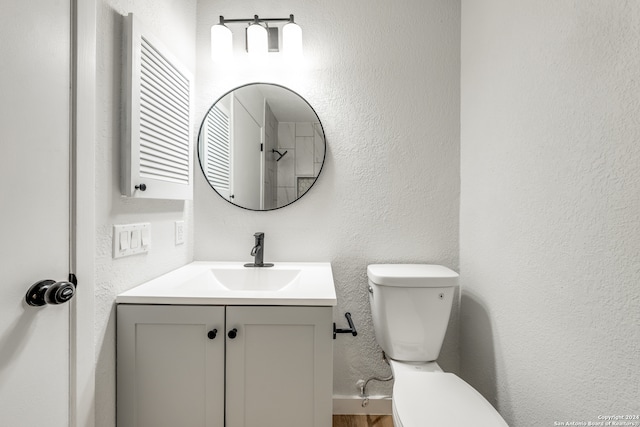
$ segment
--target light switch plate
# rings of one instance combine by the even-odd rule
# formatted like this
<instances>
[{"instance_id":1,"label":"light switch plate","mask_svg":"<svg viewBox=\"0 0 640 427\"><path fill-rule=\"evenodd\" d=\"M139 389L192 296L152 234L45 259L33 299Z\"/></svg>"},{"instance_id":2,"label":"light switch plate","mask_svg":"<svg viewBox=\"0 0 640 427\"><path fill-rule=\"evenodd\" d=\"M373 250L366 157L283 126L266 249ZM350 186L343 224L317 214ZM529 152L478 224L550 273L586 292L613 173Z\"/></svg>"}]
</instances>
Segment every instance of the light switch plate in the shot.
<instances>
[{"instance_id":1,"label":"light switch plate","mask_svg":"<svg viewBox=\"0 0 640 427\"><path fill-rule=\"evenodd\" d=\"M139 224L113 225L113 258L118 258L148 252L150 245L150 223L137 223Z\"/></svg>"},{"instance_id":2,"label":"light switch plate","mask_svg":"<svg viewBox=\"0 0 640 427\"><path fill-rule=\"evenodd\" d=\"M175 245L185 244L185 222L183 221L175 221Z\"/></svg>"}]
</instances>

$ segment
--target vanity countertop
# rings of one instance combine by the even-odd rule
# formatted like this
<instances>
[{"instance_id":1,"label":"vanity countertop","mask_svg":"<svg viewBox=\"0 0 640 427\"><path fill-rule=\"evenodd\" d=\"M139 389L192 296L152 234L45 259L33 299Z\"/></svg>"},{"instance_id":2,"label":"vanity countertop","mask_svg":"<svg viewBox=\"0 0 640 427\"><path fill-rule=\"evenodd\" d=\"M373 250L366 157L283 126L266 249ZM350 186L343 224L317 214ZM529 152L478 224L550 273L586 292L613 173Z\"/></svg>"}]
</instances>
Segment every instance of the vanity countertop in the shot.
<instances>
[{"instance_id":1,"label":"vanity countertop","mask_svg":"<svg viewBox=\"0 0 640 427\"><path fill-rule=\"evenodd\" d=\"M244 267L242 262L213 262L197 261L189 264L151 280L118 295L115 302L119 304L161 304L184 305L262 305L335 306L337 302L331 266L329 262L309 263L298 263L278 262L272 267Z\"/></svg>"}]
</instances>

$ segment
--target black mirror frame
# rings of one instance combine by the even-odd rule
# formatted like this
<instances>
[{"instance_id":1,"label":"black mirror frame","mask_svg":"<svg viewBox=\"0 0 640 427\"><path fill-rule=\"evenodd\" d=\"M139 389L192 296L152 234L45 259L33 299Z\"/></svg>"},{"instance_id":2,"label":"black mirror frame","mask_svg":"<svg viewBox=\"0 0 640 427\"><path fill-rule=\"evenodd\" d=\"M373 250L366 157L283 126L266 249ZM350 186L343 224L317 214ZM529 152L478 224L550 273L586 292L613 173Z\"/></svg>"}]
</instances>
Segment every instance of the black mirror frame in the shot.
<instances>
[{"instance_id":1,"label":"black mirror frame","mask_svg":"<svg viewBox=\"0 0 640 427\"><path fill-rule=\"evenodd\" d=\"M291 205L299 200L307 194L316 183L322 172L326 160L327 148L327 140L323 125L316 111L306 99L296 92L282 85L274 83L258 82L252 82L234 88L226 92L215 101L207 110L202 119L196 142L196 148L199 165L205 180L214 191L219 196L224 200L232 205L246 210L258 212L266 212L278 210ZM293 93L302 99L311 109L316 117L321 128L324 140L324 150L322 163L315 179L309 187L303 194L287 204L270 209L254 209L245 207L234 203L221 195L209 181L206 176L200 156L200 139L204 125L204 121L215 105L228 95L234 91L251 85L266 85L279 87Z\"/></svg>"}]
</instances>

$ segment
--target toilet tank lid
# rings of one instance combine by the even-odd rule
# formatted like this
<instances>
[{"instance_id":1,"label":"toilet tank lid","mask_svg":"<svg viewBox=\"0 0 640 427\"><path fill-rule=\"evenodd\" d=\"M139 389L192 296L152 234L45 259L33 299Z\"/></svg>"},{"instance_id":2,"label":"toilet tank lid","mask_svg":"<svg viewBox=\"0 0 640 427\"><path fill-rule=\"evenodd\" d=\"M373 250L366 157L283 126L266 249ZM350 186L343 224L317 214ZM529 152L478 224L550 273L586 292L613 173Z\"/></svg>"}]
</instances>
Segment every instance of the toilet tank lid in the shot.
<instances>
[{"instance_id":1,"label":"toilet tank lid","mask_svg":"<svg viewBox=\"0 0 640 427\"><path fill-rule=\"evenodd\" d=\"M370 280L375 284L383 286L414 287L448 287L457 285L458 273L446 267L440 265L424 264L372 264L367 267L367 273Z\"/></svg>"}]
</instances>

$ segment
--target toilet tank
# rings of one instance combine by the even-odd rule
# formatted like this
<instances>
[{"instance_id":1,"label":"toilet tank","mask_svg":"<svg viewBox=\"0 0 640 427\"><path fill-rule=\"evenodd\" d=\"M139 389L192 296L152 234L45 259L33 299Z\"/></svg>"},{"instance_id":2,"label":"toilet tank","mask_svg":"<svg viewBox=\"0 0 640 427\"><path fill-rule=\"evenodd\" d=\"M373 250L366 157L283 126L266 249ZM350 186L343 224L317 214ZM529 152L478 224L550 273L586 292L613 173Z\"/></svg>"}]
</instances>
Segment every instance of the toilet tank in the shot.
<instances>
[{"instance_id":1,"label":"toilet tank","mask_svg":"<svg viewBox=\"0 0 640 427\"><path fill-rule=\"evenodd\" d=\"M458 274L444 266L423 264L374 264L367 267L370 303L375 333L377 341L388 357L397 361L423 362L436 360L440 352L450 316L453 298L458 281Z\"/></svg>"}]
</instances>

